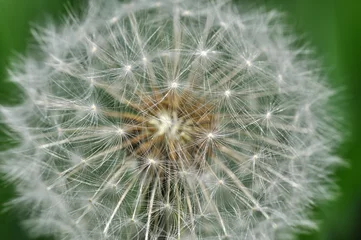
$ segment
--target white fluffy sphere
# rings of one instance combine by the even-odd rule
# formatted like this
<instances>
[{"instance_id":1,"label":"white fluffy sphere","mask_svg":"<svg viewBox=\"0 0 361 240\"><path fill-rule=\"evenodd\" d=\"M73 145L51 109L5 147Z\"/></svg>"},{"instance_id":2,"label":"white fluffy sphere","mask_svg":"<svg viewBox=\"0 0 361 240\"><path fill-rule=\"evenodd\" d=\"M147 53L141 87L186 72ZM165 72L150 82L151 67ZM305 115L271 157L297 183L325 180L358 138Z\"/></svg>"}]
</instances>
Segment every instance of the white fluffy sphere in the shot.
<instances>
[{"instance_id":1,"label":"white fluffy sphere","mask_svg":"<svg viewBox=\"0 0 361 240\"><path fill-rule=\"evenodd\" d=\"M332 127L332 116L328 113L327 101L333 94L325 84L317 62L308 49L295 44L296 38L286 31L279 13L253 10L238 10L224 1L165 0L157 1L135 1L125 4L115 0L97 1L93 0L81 18L70 16L62 27L49 26L33 32L39 46L38 57L27 57L10 72L11 80L21 86L27 97L21 105L1 108L2 120L21 136L19 145L2 153L4 160L1 167L7 179L17 184L18 197L11 203L30 212L25 222L36 235L54 234L59 239L79 240L152 239L236 239L247 240L290 239L296 230L316 227L308 215L310 206L317 200L332 197L330 175L333 165L340 161L330 153L339 137Z\"/></svg>"}]
</instances>

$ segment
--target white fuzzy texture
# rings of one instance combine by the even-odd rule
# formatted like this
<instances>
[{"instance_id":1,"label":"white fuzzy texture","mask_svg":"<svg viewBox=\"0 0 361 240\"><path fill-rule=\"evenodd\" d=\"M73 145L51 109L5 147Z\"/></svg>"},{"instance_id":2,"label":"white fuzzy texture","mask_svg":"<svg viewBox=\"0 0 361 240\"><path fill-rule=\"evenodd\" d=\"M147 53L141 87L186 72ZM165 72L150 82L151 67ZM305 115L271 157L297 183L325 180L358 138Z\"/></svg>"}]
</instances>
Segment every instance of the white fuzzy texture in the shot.
<instances>
[{"instance_id":1,"label":"white fuzzy texture","mask_svg":"<svg viewBox=\"0 0 361 240\"><path fill-rule=\"evenodd\" d=\"M1 169L9 181L16 183L18 195L11 204L27 211L25 222L34 235L54 235L59 239L79 240L152 239L234 239L249 240L290 239L295 231L316 227L309 217L309 210L315 201L332 197L332 181L328 178L339 159L330 153L340 137L332 127L332 115L328 112L327 102L333 93L326 86L317 62L311 59L311 53L307 48L296 46L294 37L286 31L277 12L253 11L237 11L225 1L153 1L145 0L122 4L115 0L93 1L82 18L70 17L61 28L49 26L33 32L39 44L41 59L26 57L10 71L11 80L21 86L27 98L21 105L1 108L2 120L21 137L19 146L2 153ZM146 121L157 130L155 134L176 143L180 137L186 135L198 149L197 155L182 158L184 145L180 143L174 152L178 159L159 159L153 158L141 159L123 146L124 141L133 138L127 130L129 123L121 118L110 117L110 112L122 114L132 105L141 104L145 96L151 96L155 88L160 95L189 93L193 97L213 106L212 112L217 118L215 127L194 133L186 127L193 129L175 115L161 112ZM161 171L169 175L165 184L157 174Z\"/></svg>"}]
</instances>

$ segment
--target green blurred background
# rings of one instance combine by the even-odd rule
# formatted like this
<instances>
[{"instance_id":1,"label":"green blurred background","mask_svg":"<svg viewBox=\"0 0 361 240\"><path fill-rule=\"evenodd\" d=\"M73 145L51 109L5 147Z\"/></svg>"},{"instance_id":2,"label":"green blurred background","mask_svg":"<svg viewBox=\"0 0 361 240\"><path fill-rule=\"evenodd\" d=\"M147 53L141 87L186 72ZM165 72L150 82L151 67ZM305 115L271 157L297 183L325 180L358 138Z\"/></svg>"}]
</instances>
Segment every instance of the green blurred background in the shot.
<instances>
[{"instance_id":1,"label":"green blurred background","mask_svg":"<svg viewBox=\"0 0 361 240\"><path fill-rule=\"evenodd\" d=\"M254 4L264 5L268 8L275 8L287 13L290 25L294 27L296 32L305 35L312 44L323 61L329 74L330 84L341 91L340 104L343 110L341 114L344 119L343 130L346 134L344 142L336 152L349 163L349 167L345 167L338 170L335 177L340 187L340 195L336 200L317 207L314 214L315 218L321 220L319 231L311 232L307 234L299 235L298 239L323 240L338 240L361 239L361 0L232 0ZM66 9L65 4L78 4L81 0L0 0L0 105L20 103L20 93L15 86L7 82L6 69L9 64L10 57L18 53L24 53L29 43L32 39L29 31L33 23L43 23L49 15L56 19L60 20ZM12 212L0 213L0 240L24 240L29 239L19 224L20 216ZM12 197L14 192L12 187L0 182L0 204L2 205ZM10 140L5 136L4 131L0 131L0 150L5 148ZM0 210L4 207L0 206Z\"/></svg>"}]
</instances>

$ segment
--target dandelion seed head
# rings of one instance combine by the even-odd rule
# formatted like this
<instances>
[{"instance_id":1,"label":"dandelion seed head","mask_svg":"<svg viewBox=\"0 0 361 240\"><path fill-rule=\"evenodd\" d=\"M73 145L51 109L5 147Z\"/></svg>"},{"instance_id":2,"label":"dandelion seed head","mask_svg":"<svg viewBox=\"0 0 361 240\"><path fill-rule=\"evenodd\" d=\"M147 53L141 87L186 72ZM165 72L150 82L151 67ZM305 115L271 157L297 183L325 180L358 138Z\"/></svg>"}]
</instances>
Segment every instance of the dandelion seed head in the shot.
<instances>
[{"instance_id":1,"label":"dandelion seed head","mask_svg":"<svg viewBox=\"0 0 361 240\"><path fill-rule=\"evenodd\" d=\"M281 15L275 11L246 10L240 6L239 11L226 0L206 1L137 0L124 4L114 0L91 0L81 17L69 17L62 27L49 26L32 31L39 46L40 59L31 56L23 58L10 72L10 78L24 90L27 99L19 106L0 106L1 120L20 135L18 146L1 153L1 169L6 179L17 184L17 197L12 202L13 206L25 208L30 214L26 222L35 235L54 235L56 239L80 240L153 239L223 239L262 240L287 239L300 229L316 227L310 217L309 206L320 200L332 197L331 169L341 161L331 153L340 138L333 126L333 116L328 111L328 100L333 94L325 82L313 57L307 49L294 44L295 37L284 29Z\"/></svg>"}]
</instances>

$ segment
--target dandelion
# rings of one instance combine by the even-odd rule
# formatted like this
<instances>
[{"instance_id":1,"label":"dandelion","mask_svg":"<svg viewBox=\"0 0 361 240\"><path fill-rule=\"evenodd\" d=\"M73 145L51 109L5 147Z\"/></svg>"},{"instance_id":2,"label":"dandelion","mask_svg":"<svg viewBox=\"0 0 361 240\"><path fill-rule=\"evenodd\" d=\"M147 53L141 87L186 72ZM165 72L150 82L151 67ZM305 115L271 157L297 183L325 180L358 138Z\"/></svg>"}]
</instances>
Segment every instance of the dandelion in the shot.
<instances>
[{"instance_id":1,"label":"dandelion","mask_svg":"<svg viewBox=\"0 0 361 240\"><path fill-rule=\"evenodd\" d=\"M225 1L135 1L120 4L117 0L98 1L92 0L82 17L70 16L62 28L49 26L32 31L39 47L37 58L25 57L10 70L10 79L23 88L26 99L21 105L1 108L2 120L19 135L19 145L2 153L3 160L1 168L7 180L16 183L18 196L10 203L27 211L25 223L34 235L54 235L58 239L86 240L125 239L237 239L245 240L290 239L294 232L316 227L308 215L313 202L332 197L330 174L338 158L332 155L332 150L339 137L332 127L332 118L327 109L327 102L333 93L325 84L319 66L308 49L297 47L295 38L285 30L279 13L256 10L238 11Z\"/></svg>"}]
</instances>

